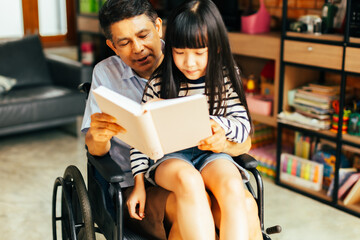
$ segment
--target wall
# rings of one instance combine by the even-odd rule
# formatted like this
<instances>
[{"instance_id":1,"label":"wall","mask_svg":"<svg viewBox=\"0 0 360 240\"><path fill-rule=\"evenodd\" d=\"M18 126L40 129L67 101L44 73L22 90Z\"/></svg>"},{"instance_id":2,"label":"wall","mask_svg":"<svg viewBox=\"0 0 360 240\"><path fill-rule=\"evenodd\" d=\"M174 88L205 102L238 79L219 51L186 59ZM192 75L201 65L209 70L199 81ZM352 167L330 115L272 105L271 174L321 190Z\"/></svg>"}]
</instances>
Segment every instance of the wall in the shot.
<instances>
[{"instance_id":1,"label":"wall","mask_svg":"<svg viewBox=\"0 0 360 240\"><path fill-rule=\"evenodd\" d=\"M288 0L288 18L292 19L296 19L303 15L321 15L321 9L326 0ZM282 0L264 0L268 11L272 15L274 20L272 24L272 28L278 28L281 22L282 14ZM242 10L247 10L250 0L239 0L239 8ZM259 0L253 0L254 9L258 9L259 4Z\"/></svg>"}]
</instances>

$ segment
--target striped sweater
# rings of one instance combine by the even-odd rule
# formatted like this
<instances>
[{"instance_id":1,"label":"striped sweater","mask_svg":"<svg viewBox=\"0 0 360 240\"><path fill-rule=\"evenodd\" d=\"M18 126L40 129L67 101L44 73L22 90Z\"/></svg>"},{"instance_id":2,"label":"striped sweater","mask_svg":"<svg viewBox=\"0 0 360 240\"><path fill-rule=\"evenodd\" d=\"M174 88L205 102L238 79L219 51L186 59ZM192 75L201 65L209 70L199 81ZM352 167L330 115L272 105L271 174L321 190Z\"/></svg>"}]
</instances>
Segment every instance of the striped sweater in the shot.
<instances>
[{"instance_id":1,"label":"striped sweater","mask_svg":"<svg viewBox=\"0 0 360 240\"><path fill-rule=\"evenodd\" d=\"M241 103L237 94L233 89L230 81L228 78L224 78L226 91L226 95L219 113L217 116L211 115L210 118L217 122L225 131L226 137L229 141L240 143L244 142L247 138L249 134L251 126L248 117L245 107ZM136 149L132 148L130 154L131 165L133 176L136 176L137 174L146 172L149 167L149 158ZM205 86L204 77L197 80L189 80L189 82L181 85L179 93L179 97L187 95L201 94L205 94ZM159 98L160 94L161 84L159 79L149 81L143 96L142 103L145 103L150 100ZM216 109L216 102L214 107ZM226 114L224 115L224 110Z\"/></svg>"}]
</instances>

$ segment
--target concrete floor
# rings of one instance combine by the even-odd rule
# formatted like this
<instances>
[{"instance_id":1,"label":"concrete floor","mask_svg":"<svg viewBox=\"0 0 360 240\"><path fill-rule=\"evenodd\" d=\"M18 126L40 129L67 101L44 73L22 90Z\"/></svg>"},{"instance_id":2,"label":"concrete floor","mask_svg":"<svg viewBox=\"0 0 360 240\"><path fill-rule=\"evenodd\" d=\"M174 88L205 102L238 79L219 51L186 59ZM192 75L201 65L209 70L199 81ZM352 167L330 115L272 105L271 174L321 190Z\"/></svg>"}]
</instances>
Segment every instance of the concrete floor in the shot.
<instances>
[{"instance_id":1,"label":"concrete floor","mask_svg":"<svg viewBox=\"0 0 360 240\"><path fill-rule=\"evenodd\" d=\"M47 130L0 138L0 240L39 240L52 239L51 220L51 212L52 190L55 178L62 175L67 165L76 165L86 176L86 162L83 136L77 138L57 129ZM320 240L324 239L331 240L353 240L360 239L360 218L355 217L301 195L277 186L271 181L265 179L265 227L277 224L282 226L283 232L272 236L272 240Z\"/></svg>"}]
</instances>

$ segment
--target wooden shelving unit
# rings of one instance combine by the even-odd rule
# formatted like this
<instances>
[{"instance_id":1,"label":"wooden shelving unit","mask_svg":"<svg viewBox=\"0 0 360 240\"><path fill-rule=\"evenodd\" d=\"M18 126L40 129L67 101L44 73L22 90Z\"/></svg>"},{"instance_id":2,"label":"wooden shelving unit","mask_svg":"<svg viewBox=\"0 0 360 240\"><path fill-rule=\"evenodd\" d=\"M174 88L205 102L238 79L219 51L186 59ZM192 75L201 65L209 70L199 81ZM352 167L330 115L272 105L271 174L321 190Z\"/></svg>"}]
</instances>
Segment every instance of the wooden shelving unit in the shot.
<instances>
[{"instance_id":1,"label":"wooden shelving unit","mask_svg":"<svg viewBox=\"0 0 360 240\"><path fill-rule=\"evenodd\" d=\"M255 58L269 60L274 60L275 64L274 90L273 107L271 116L267 116L253 113L251 113L253 120L270 125L276 127L277 123L276 117L278 110L278 95L280 70L280 33L271 33L251 35L250 34L230 32L228 36L233 54Z\"/></svg>"},{"instance_id":2,"label":"wooden shelving unit","mask_svg":"<svg viewBox=\"0 0 360 240\"><path fill-rule=\"evenodd\" d=\"M300 126L294 126L278 122L277 132L277 174L276 183L280 185L325 203L339 209L360 217L360 203L355 205L345 206L341 200L337 197L339 177L340 159L343 150L356 149L360 149L360 137L347 134L344 134L340 131L336 133L329 130L318 131L306 129ZM333 34L323 34L319 35L303 33L288 32L286 28L287 24L287 0L283 0L283 23L281 41L280 70L279 87L279 112L290 109L287 95L288 91L309 83L318 83L322 81L326 81L325 74L331 74L336 76L337 83L340 87L339 115L342 116L344 111L347 82L349 76L360 76L360 39L349 37L349 31L348 24L345 25L345 32L343 35ZM335 149L335 156L336 158L334 176L334 191L331 197L328 197L324 191L317 192L285 182L281 181L279 177L280 171L280 162L283 142L282 136L284 128L296 131L328 141ZM347 0L347 15L350 15L349 5L351 1ZM340 117L339 124L339 129L342 129L343 120Z\"/></svg>"},{"instance_id":3,"label":"wooden shelving unit","mask_svg":"<svg viewBox=\"0 0 360 240\"><path fill-rule=\"evenodd\" d=\"M335 34L314 34L306 33L290 32L286 32L286 36L290 38L291 37L298 38L313 39L311 40L330 41L340 42L344 41L344 37L343 35Z\"/></svg>"}]
</instances>

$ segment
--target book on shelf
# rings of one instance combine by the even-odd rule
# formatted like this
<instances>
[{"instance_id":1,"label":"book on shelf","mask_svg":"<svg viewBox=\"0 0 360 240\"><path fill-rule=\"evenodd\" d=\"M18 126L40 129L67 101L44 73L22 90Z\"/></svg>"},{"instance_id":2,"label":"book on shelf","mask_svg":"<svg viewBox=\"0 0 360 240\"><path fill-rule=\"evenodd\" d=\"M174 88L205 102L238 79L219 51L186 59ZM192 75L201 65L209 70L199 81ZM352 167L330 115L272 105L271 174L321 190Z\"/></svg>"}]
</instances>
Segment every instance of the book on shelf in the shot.
<instances>
[{"instance_id":1,"label":"book on shelf","mask_svg":"<svg viewBox=\"0 0 360 240\"><path fill-rule=\"evenodd\" d=\"M306 109L304 110L300 108L295 108L297 113L298 112L306 117L312 118L320 120L326 120L330 121L331 119L331 115L329 114L316 114L311 111L308 110L310 109Z\"/></svg>"},{"instance_id":2,"label":"book on shelf","mask_svg":"<svg viewBox=\"0 0 360 240\"><path fill-rule=\"evenodd\" d=\"M105 87L101 86L92 91L102 112L109 114L116 118L118 124L126 129L126 133L119 133L116 137L150 157L151 159L156 160L160 158L165 154L195 146L202 140L212 135L210 124L207 100L204 95L196 95L166 100L152 101L142 105L111 90Z\"/></svg>"},{"instance_id":3,"label":"book on shelf","mask_svg":"<svg viewBox=\"0 0 360 240\"><path fill-rule=\"evenodd\" d=\"M341 189L340 188L351 175L357 172L357 169L355 168L339 168L339 180L338 189ZM327 192L327 196L331 197L333 193L334 189L335 182L334 177L331 182ZM338 191L339 194L339 190Z\"/></svg>"},{"instance_id":4,"label":"book on shelf","mask_svg":"<svg viewBox=\"0 0 360 240\"><path fill-rule=\"evenodd\" d=\"M310 91L314 93L323 95L328 96L332 96L338 94L340 94L340 86L330 86L318 84L311 83L308 85L303 87L304 90Z\"/></svg>"},{"instance_id":5,"label":"book on shelf","mask_svg":"<svg viewBox=\"0 0 360 240\"><path fill-rule=\"evenodd\" d=\"M318 101L314 100L311 100L300 97L299 96L295 94L294 103L296 104L300 104L305 105L311 107L318 108L326 110L330 110L331 108L331 101L327 102Z\"/></svg>"},{"instance_id":6,"label":"book on shelf","mask_svg":"<svg viewBox=\"0 0 360 240\"><path fill-rule=\"evenodd\" d=\"M339 99L339 95L337 94L331 95L329 96L321 94L315 93L311 91L300 88L301 89L297 89L295 95L301 97L306 98L310 100L316 100L320 101L325 102L331 101Z\"/></svg>"},{"instance_id":7,"label":"book on shelf","mask_svg":"<svg viewBox=\"0 0 360 240\"><path fill-rule=\"evenodd\" d=\"M294 105L293 105L296 110L300 109L301 110L309 112L314 114L325 115L329 115L334 111L331 109L324 109L312 106L307 105L300 103L295 103L294 101Z\"/></svg>"},{"instance_id":8,"label":"book on shelf","mask_svg":"<svg viewBox=\"0 0 360 240\"><path fill-rule=\"evenodd\" d=\"M311 159L317 149L318 138L313 136L306 135L298 131L295 131L295 135L294 144L295 142L294 149L294 154L299 157L301 157L305 159Z\"/></svg>"},{"instance_id":9,"label":"book on shelf","mask_svg":"<svg viewBox=\"0 0 360 240\"><path fill-rule=\"evenodd\" d=\"M347 194L352 186L360 179L360 173L352 173L348 178L339 188L338 193L338 199L344 199L344 198Z\"/></svg>"},{"instance_id":10,"label":"book on shelf","mask_svg":"<svg viewBox=\"0 0 360 240\"><path fill-rule=\"evenodd\" d=\"M360 202L360 180L359 178L350 190L349 193L345 196L344 201L344 205L348 205L355 204Z\"/></svg>"},{"instance_id":11,"label":"book on shelf","mask_svg":"<svg viewBox=\"0 0 360 240\"><path fill-rule=\"evenodd\" d=\"M291 125L303 128L314 130L326 130L331 128L331 123L330 119L322 120L309 117L303 115L297 112L289 112L285 111L280 113L279 113L277 117L278 121L282 123Z\"/></svg>"},{"instance_id":12,"label":"book on shelf","mask_svg":"<svg viewBox=\"0 0 360 240\"><path fill-rule=\"evenodd\" d=\"M296 156L306 159L310 159L311 157L311 153L312 141L310 137L311 136L306 136L297 131L295 133L295 137L294 141L295 143L294 148L294 152Z\"/></svg>"}]
</instances>

